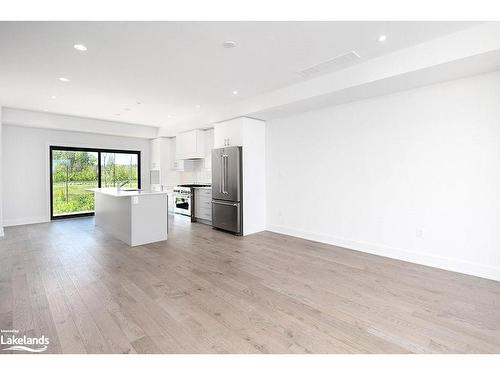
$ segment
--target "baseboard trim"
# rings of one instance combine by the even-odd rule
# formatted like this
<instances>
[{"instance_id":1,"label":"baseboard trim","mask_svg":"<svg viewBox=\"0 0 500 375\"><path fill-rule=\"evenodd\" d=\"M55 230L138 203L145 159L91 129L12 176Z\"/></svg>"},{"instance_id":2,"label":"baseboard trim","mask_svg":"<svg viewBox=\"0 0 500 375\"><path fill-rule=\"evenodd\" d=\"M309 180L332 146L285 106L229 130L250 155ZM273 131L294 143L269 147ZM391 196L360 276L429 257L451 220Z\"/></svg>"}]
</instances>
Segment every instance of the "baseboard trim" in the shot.
<instances>
[{"instance_id":1,"label":"baseboard trim","mask_svg":"<svg viewBox=\"0 0 500 375\"><path fill-rule=\"evenodd\" d=\"M437 256L427 253L420 253L399 248L390 247L383 245L343 238L317 233L303 231L287 227L275 225L268 225L267 230L273 232L292 236L323 243L372 254L437 268L485 278L500 281L500 268L470 262L462 260Z\"/></svg>"},{"instance_id":2,"label":"baseboard trim","mask_svg":"<svg viewBox=\"0 0 500 375\"><path fill-rule=\"evenodd\" d=\"M207 225L211 226L212 225L212 221L210 220L202 219L200 218L196 218L196 222Z\"/></svg>"},{"instance_id":3,"label":"baseboard trim","mask_svg":"<svg viewBox=\"0 0 500 375\"><path fill-rule=\"evenodd\" d=\"M40 217L36 217L24 218L8 220L4 220L3 224L5 228L6 227L22 225L34 224L47 222L51 220L49 220L44 216Z\"/></svg>"}]
</instances>

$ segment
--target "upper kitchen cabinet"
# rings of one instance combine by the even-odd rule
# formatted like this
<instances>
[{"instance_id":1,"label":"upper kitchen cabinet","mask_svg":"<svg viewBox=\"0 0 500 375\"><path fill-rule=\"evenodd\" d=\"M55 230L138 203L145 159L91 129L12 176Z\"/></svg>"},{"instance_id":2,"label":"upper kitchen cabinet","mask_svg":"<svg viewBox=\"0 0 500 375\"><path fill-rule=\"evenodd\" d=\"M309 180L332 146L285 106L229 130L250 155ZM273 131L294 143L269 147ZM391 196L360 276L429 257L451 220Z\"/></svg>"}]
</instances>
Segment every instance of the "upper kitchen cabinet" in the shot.
<instances>
[{"instance_id":1,"label":"upper kitchen cabinet","mask_svg":"<svg viewBox=\"0 0 500 375\"><path fill-rule=\"evenodd\" d=\"M175 157L177 160L196 159L200 159L205 158L205 144L204 131L202 130L187 131L189 132L179 133L176 137L175 143L176 145L176 152Z\"/></svg>"},{"instance_id":2,"label":"upper kitchen cabinet","mask_svg":"<svg viewBox=\"0 0 500 375\"><path fill-rule=\"evenodd\" d=\"M221 148L229 146L243 146L243 130L245 118L239 118L220 123L214 125L214 148Z\"/></svg>"},{"instance_id":3,"label":"upper kitchen cabinet","mask_svg":"<svg viewBox=\"0 0 500 375\"><path fill-rule=\"evenodd\" d=\"M161 138L155 138L157 139L152 139L150 145L150 169L153 170L159 170L161 166Z\"/></svg>"},{"instance_id":4,"label":"upper kitchen cabinet","mask_svg":"<svg viewBox=\"0 0 500 375\"><path fill-rule=\"evenodd\" d=\"M212 158L211 156L212 150L214 147L214 131L213 129L209 129L205 131L205 151L204 168L208 170L211 170L211 162Z\"/></svg>"},{"instance_id":5,"label":"upper kitchen cabinet","mask_svg":"<svg viewBox=\"0 0 500 375\"><path fill-rule=\"evenodd\" d=\"M170 172L171 166L173 162L173 154L175 145L173 138L167 138L162 137L151 140L150 148L150 168L153 173L151 175L151 184L160 184L164 186L173 186L175 183L175 178ZM157 177L159 171L159 183Z\"/></svg>"},{"instance_id":6,"label":"upper kitchen cabinet","mask_svg":"<svg viewBox=\"0 0 500 375\"><path fill-rule=\"evenodd\" d=\"M157 138L152 140L151 139L150 158L150 169L153 170L168 169L171 163L170 158L171 158L170 151L172 147L172 139L168 138Z\"/></svg>"}]
</instances>

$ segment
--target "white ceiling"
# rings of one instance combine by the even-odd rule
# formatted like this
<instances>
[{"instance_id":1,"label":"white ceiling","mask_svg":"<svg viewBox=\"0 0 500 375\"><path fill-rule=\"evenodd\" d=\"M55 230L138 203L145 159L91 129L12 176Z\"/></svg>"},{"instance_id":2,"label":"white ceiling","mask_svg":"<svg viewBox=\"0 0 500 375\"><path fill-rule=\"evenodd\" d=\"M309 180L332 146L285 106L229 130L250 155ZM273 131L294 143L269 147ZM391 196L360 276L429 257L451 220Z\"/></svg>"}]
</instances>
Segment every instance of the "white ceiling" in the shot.
<instances>
[{"instance_id":1,"label":"white ceiling","mask_svg":"<svg viewBox=\"0 0 500 375\"><path fill-rule=\"evenodd\" d=\"M296 72L354 49L363 61L470 27L477 26L476 22L0 22L0 104L5 106L169 128L193 118L202 118L216 108L233 105L239 101L304 80ZM237 48L225 49L221 44L226 40L235 40ZM77 42L89 47L87 51L79 52L72 47ZM381 33L387 35L387 41L381 44L376 40ZM70 82L59 82L58 77L68 77ZM237 90L239 95L233 95L233 90Z\"/></svg>"}]
</instances>

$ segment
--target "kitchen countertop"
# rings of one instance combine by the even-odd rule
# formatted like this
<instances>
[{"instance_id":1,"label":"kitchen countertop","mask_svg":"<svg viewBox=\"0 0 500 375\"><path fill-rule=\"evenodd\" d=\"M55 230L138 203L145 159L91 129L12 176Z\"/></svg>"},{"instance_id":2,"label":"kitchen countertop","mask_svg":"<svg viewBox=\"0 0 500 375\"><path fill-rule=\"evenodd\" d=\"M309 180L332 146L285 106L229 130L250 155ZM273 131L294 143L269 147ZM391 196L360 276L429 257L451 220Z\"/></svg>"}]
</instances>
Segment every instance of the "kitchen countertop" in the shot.
<instances>
[{"instance_id":1,"label":"kitchen countertop","mask_svg":"<svg viewBox=\"0 0 500 375\"><path fill-rule=\"evenodd\" d=\"M210 186L204 186L202 187L192 187L195 189L201 189L212 190L212 187Z\"/></svg>"},{"instance_id":2,"label":"kitchen countertop","mask_svg":"<svg viewBox=\"0 0 500 375\"><path fill-rule=\"evenodd\" d=\"M157 191L145 190L135 191L119 190L115 187L110 188L100 188L86 189L90 191L116 197L126 197L137 196L152 195L169 194L165 191Z\"/></svg>"}]
</instances>

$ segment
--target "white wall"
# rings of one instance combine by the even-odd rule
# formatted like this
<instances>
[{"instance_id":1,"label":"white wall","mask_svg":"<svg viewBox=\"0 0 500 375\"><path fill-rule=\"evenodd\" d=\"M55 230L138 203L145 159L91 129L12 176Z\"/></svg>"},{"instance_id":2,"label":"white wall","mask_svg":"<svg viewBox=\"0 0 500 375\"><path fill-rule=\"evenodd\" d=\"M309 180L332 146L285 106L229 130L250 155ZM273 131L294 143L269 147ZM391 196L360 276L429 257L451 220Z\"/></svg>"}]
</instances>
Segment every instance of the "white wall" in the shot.
<instances>
[{"instance_id":1,"label":"white wall","mask_svg":"<svg viewBox=\"0 0 500 375\"><path fill-rule=\"evenodd\" d=\"M266 181L265 177L266 163L266 122L248 118L243 118L242 136L243 144L242 158L243 180L243 234L248 235L266 230Z\"/></svg>"},{"instance_id":2,"label":"white wall","mask_svg":"<svg viewBox=\"0 0 500 375\"><path fill-rule=\"evenodd\" d=\"M285 233L368 252L500 280L500 71L404 92L274 120L267 122L267 221L269 230ZM423 239L417 236L418 227L424 230Z\"/></svg>"},{"instance_id":3,"label":"white wall","mask_svg":"<svg viewBox=\"0 0 500 375\"><path fill-rule=\"evenodd\" d=\"M141 182L144 189L149 187L149 140L138 138L93 134L3 125L2 149L3 189L3 220L4 226L24 224L49 221L49 145L90 147L116 149L141 150Z\"/></svg>"}]
</instances>

